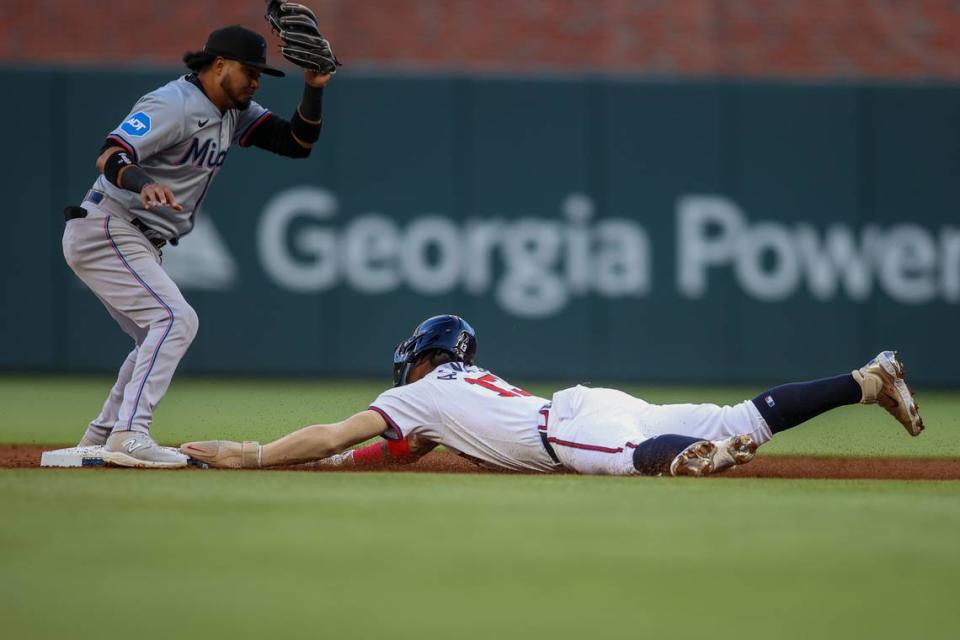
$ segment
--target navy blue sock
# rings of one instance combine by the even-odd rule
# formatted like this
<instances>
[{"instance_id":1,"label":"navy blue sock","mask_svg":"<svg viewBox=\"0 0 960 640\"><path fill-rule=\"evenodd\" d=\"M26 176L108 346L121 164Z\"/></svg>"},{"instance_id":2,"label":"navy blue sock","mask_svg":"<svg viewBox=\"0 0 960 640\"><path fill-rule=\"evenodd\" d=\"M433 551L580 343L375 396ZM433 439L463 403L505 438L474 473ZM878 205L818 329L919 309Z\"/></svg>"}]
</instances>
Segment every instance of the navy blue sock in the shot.
<instances>
[{"instance_id":1,"label":"navy blue sock","mask_svg":"<svg viewBox=\"0 0 960 640\"><path fill-rule=\"evenodd\" d=\"M752 401L773 432L777 433L793 427L811 419L824 412L841 406L859 403L862 396L861 388L850 373L834 377L805 382L782 385L768 390L756 397Z\"/></svg>"},{"instance_id":2,"label":"navy blue sock","mask_svg":"<svg viewBox=\"0 0 960 640\"><path fill-rule=\"evenodd\" d=\"M673 434L666 434L643 441L633 452L633 466L643 475L669 474L670 464L677 455L693 443L701 441L703 439Z\"/></svg>"}]
</instances>

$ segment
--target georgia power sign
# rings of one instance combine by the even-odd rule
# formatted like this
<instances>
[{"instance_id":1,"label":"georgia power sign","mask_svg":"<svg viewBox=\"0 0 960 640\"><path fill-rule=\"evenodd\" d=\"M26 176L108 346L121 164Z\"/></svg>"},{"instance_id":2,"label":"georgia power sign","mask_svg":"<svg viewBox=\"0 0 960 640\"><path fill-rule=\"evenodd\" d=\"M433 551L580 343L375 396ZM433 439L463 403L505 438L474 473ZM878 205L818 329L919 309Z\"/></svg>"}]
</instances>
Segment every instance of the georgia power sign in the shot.
<instances>
[{"instance_id":1,"label":"georgia power sign","mask_svg":"<svg viewBox=\"0 0 960 640\"><path fill-rule=\"evenodd\" d=\"M374 296L403 288L427 296L460 292L477 296L491 295L506 312L523 317L544 317L560 313L572 299L589 295L607 299L646 297L657 287L673 286L681 298L695 300L708 295L712 279L726 271L746 295L764 301L779 301L804 292L816 300L866 300L879 291L902 304L960 301L960 228L943 227L935 231L913 223L882 226L833 223L822 229L803 222L751 221L736 203L721 195L684 195L677 199L674 213L675 273L653 273L653 253L670 247L654 246L646 229L635 219L601 215L588 195L568 194L553 217L481 218L458 220L439 214L425 214L399 224L385 211L342 217L336 196L326 189L303 186L279 192L262 208L256 231L257 251L262 268L276 286L297 294L315 294L339 287Z\"/></svg>"}]
</instances>

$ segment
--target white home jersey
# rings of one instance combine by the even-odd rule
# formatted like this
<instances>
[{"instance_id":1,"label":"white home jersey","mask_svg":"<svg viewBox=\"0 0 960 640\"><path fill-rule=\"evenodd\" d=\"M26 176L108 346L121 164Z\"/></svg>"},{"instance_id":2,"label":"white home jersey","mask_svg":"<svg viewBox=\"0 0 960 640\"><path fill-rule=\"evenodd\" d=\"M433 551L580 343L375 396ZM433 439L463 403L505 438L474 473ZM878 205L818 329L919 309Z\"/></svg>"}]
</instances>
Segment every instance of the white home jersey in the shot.
<instances>
[{"instance_id":1,"label":"white home jersey","mask_svg":"<svg viewBox=\"0 0 960 640\"><path fill-rule=\"evenodd\" d=\"M388 390L380 395L369 407L384 417L390 427L383 437L397 440L414 434L440 444L485 465L520 471L552 472L561 468L547 453L538 430L540 411L548 402L515 387L484 369L459 363L448 363L437 368L417 382Z\"/></svg>"},{"instance_id":2,"label":"white home jersey","mask_svg":"<svg viewBox=\"0 0 960 640\"><path fill-rule=\"evenodd\" d=\"M139 194L114 186L101 174L92 187L109 198L104 208L114 212L127 211L130 217L137 217L167 240L179 238L193 229L195 214L224 161L231 144L236 143L246 147L252 131L271 114L268 110L252 101L245 110L229 109L223 114L204 94L202 90L184 76L142 96L122 123L106 137L109 141L126 150L153 180L170 188L184 210L179 212L167 207L143 208ZM110 206L109 200L115 201L120 207Z\"/></svg>"}]
</instances>

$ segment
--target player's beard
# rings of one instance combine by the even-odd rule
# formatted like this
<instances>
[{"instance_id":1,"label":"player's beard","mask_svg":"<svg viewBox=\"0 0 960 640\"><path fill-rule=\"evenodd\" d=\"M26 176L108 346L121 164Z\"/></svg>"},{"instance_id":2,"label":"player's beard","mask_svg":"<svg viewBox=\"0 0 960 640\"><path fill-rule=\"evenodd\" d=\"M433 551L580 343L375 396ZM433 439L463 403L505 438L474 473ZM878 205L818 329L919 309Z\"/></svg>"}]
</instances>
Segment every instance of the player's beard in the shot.
<instances>
[{"instance_id":1,"label":"player's beard","mask_svg":"<svg viewBox=\"0 0 960 640\"><path fill-rule=\"evenodd\" d=\"M253 96L244 95L245 93L238 90L234 87L229 75L221 79L221 87L230 100L234 108L242 111L247 109L250 105Z\"/></svg>"}]
</instances>

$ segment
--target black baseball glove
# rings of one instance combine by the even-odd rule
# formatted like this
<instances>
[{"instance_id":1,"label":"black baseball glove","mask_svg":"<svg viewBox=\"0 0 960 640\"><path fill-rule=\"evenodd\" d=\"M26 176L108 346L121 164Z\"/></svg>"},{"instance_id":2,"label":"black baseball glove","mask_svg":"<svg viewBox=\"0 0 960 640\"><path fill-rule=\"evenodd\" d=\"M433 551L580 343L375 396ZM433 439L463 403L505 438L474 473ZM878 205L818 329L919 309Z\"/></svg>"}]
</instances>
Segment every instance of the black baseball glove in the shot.
<instances>
[{"instance_id":1,"label":"black baseball glove","mask_svg":"<svg viewBox=\"0 0 960 640\"><path fill-rule=\"evenodd\" d=\"M272 29L282 39L281 53L287 60L300 67L325 74L333 74L341 64L332 51L329 41L319 32L317 18L311 9L301 4L276 0L268 0L266 18Z\"/></svg>"}]
</instances>

